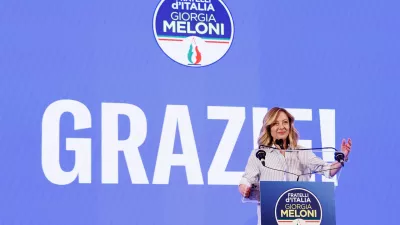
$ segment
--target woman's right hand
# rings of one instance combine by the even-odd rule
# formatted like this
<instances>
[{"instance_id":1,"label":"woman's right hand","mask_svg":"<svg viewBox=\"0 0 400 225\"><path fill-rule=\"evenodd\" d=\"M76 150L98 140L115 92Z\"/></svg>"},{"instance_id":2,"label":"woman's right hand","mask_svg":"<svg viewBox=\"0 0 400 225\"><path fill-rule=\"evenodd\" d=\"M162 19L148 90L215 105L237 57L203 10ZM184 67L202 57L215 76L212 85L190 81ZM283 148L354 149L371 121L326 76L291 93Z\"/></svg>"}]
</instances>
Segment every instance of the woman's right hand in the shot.
<instances>
[{"instance_id":1,"label":"woman's right hand","mask_svg":"<svg viewBox=\"0 0 400 225\"><path fill-rule=\"evenodd\" d=\"M244 184L240 184L239 187L239 191L242 195L243 196L247 198L248 196L249 198L251 187L248 186Z\"/></svg>"}]
</instances>

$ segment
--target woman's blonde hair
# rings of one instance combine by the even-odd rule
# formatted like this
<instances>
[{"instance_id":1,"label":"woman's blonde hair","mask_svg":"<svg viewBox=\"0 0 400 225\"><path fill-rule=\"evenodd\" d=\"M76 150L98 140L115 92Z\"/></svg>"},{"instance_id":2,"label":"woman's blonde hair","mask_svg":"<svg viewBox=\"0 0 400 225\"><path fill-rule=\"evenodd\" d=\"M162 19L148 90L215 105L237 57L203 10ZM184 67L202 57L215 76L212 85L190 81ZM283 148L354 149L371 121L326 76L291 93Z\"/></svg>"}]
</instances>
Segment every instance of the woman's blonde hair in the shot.
<instances>
[{"instance_id":1,"label":"woman's blonde hair","mask_svg":"<svg viewBox=\"0 0 400 225\"><path fill-rule=\"evenodd\" d=\"M260 133L258 140L258 144L260 145L271 146L273 143L273 138L271 134L271 126L276 120L278 116L279 112L284 112L287 116L289 118L289 122L290 126L289 129L289 134L287 138L288 147L290 147L294 150L297 146L297 143L299 138L299 134L297 130L294 126L294 118L286 109L277 107L274 107L269 110L265 116L263 120L263 124Z\"/></svg>"}]
</instances>

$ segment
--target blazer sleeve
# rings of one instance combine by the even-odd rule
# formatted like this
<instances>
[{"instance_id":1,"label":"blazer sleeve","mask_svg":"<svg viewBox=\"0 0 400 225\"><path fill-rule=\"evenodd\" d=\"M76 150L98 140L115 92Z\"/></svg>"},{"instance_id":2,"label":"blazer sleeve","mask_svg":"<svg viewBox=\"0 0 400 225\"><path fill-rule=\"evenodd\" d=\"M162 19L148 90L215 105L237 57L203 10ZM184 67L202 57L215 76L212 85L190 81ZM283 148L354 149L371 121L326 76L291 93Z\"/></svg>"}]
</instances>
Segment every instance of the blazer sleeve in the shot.
<instances>
[{"instance_id":1,"label":"blazer sleeve","mask_svg":"<svg viewBox=\"0 0 400 225\"><path fill-rule=\"evenodd\" d=\"M252 150L252 151L248 159L247 166L246 164L245 170L240 181L240 184L245 184L249 186L251 186L251 184L255 184L259 182L260 174L260 166L259 168L260 163L255 154L256 154L256 150Z\"/></svg>"}]
</instances>

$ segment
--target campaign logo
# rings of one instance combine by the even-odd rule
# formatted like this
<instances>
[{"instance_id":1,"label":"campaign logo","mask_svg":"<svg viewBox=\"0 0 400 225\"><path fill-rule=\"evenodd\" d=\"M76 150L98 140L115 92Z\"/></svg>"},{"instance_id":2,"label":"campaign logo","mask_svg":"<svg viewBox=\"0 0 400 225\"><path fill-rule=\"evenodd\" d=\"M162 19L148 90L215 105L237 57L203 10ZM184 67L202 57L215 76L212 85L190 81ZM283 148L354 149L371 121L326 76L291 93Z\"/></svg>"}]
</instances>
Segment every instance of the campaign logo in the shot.
<instances>
[{"instance_id":1,"label":"campaign logo","mask_svg":"<svg viewBox=\"0 0 400 225\"><path fill-rule=\"evenodd\" d=\"M275 207L275 216L276 220L279 225L285 224L286 225L290 224L293 225L306 225L311 224L316 225L320 225L322 218L322 210L321 205L317 197L311 192L305 189L299 188L293 188L283 193L278 200Z\"/></svg>"},{"instance_id":2,"label":"campaign logo","mask_svg":"<svg viewBox=\"0 0 400 225\"><path fill-rule=\"evenodd\" d=\"M214 63L221 59L227 52L232 44L234 33L234 26L232 17L226 5L220 0L161 0L155 11L153 19L153 31L158 44L164 53L173 60L183 65L194 67L206 66Z\"/></svg>"}]
</instances>

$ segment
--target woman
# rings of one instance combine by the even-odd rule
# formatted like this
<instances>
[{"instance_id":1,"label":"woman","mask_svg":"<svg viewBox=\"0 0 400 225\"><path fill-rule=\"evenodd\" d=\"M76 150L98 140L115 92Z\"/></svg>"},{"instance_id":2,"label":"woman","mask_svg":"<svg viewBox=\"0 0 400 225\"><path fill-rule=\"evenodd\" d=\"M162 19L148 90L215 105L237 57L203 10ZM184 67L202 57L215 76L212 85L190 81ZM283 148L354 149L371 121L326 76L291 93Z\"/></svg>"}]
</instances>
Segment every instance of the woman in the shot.
<instances>
[{"instance_id":1,"label":"woman","mask_svg":"<svg viewBox=\"0 0 400 225\"><path fill-rule=\"evenodd\" d=\"M338 162L334 162L330 165L318 157L311 151L303 150L305 151L286 152L285 149L301 149L302 147L297 145L299 136L298 132L294 126L294 118L289 112L282 108L274 107L268 111L264 118L263 123L258 141L259 146L266 146L264 149L266 153L265 160L265 166L262 165L260 161L256 156L257 150L253 150L249 158L242 178L239 187L239 192L245 197L249 196L252 184L258 184L260 180L269 181L308 181L311 177L310 173L315 172L319 173L329 178L333 177L340 169L342 165ZM341 150L344 154L346 162L347 161L351 150L352 140L348 139L347 143L343 138L341 146ZM258 205L258 224L261 224L260 209L260 205ZM276 144L276 140L281 140L282 144Z\"/></svg>"}]
</instances>

